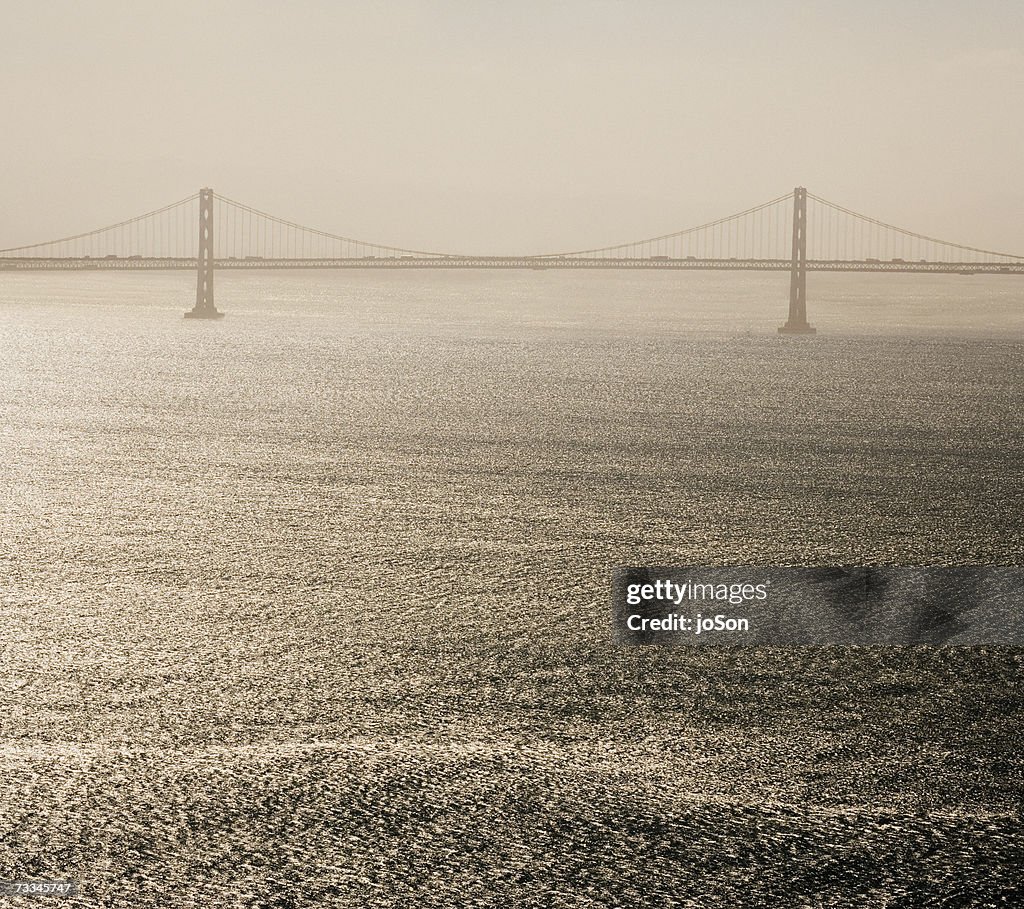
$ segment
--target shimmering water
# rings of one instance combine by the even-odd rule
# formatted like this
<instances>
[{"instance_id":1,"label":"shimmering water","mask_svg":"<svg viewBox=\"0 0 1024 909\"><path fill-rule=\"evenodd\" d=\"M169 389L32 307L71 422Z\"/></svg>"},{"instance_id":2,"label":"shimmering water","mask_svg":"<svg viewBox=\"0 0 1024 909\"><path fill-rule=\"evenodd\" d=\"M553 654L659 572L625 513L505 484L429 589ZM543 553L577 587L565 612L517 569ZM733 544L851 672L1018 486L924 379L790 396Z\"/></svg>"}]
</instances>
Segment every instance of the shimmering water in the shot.
<instances>
[{"instance_id":1,"label":"shimmering water","mask_svg":"<svg viewBox=\"0 0 1024 909\"><path fill-rule=\"evenodd\" d=\"M616 563L1019 563L1024 504L1024 283L1013 277L811 276L813 339L778 338L787 289L785 276L544 273L255 273L218 275L219 324L183 321L193 281L188 274L0 275L0 582L0 879L77 879L80 906L720 906L1009 905L1020 874L1023 717L1020 651L828 650L702 652L616 649L608 643L608 576Z\"/></svg>"}]
</instances>

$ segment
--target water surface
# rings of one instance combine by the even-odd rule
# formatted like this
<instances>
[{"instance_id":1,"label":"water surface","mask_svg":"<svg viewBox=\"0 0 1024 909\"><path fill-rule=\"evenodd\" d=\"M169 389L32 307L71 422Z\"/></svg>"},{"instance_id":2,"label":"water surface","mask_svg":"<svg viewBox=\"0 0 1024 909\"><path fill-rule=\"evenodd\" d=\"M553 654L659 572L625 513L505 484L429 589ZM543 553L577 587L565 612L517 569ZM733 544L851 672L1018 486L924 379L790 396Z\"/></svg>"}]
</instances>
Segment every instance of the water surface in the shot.
<instances>
[{"instance_id":1,"label":"water surface","mask_svg":"<svg viewBox=\"0 0 1024 909\"><path fill-rule=\"evenodd\" d=\"M608 578L614 564L730 563L1008 564L1021 561L1024 284L1012 276L811 275L813 339L779 337L788 283L782 275L547 272L254 272L217 275L220 323L185 322L195 279L185 272L0 275L0 581L0 877L78 879L81 906L537 906L936 905L944 899L1008 906L1021 848L1022 656L1015 650L625 650L609 645Z\"/></svg>"}]
</instances>

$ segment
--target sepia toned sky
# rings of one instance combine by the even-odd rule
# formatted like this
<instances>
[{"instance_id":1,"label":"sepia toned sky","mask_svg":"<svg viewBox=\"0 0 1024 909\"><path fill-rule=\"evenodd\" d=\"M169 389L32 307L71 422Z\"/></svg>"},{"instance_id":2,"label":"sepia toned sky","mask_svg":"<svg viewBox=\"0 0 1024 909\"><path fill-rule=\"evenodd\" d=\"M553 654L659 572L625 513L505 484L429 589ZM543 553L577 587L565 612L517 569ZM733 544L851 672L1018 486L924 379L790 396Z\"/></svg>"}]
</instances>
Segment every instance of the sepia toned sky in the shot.
<instances>
[{"instance_id":1,"label":"sepia toned sky","mask_svg":"<svg viewBox=\"0 0 1024 909\"><path fill-rule=\"evenodd\" d=\"M226 2L0 2L0 248L91 229L187 196L202 185L280 216L370 241L458 252L537 252L621 242L692 226L778 196L799 183L835 202L908 228L988 248L1024 253L1024 4L1017 0L809 3L565 0L498 2Z\"/></svg>"}]
</instances>

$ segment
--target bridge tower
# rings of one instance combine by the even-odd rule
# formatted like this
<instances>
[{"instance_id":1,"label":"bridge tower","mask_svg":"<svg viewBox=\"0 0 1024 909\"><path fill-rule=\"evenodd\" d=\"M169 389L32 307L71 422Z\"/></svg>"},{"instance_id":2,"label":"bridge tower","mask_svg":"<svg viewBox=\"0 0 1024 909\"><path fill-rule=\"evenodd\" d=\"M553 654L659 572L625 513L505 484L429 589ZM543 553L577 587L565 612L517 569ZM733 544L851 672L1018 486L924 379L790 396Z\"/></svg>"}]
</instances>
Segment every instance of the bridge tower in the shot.
<instances>
[{"instance_id":1,"label":"bridge tower","mask_svg":"<svg viewBox=\"0 0 1024 909\"><path fill-rule=\"evenodd\" d=\"M807 322L806 307L806 257L807 223L806 189L798 186L794 191L793 227L789 313L787 322L777 330L781 334L814 334L817 330Z\"/></svg>"},{"instance_id":2,"label":"bridge tower","mask_svg":"<svg viewBox=\"0 0 1024 909\"><path fill-rule=\"evenodd\" d=\"M197 291L195 308L185 313L185 318L194 319L215 319L222 318L224 314L215 308L214 303L213 273L214 267L214 240L213 191L209 188L202 188L199 194L199 234L197 258Z\"/></svg>"}]
</instances>

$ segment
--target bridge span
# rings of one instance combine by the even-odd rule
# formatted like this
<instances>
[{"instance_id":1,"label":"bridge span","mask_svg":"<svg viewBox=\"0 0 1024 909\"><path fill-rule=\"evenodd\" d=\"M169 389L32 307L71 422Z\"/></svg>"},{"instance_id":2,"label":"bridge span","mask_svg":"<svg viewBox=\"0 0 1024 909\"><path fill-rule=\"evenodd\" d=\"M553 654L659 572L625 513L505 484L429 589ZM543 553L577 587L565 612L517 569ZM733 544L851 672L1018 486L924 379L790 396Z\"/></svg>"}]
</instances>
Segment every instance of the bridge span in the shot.
<instances>
[{"instance_id":1,"label":"bridge span","mask_svg":"<svg viewBox=\"0 0 1024 909\"><path fill-rule=\"evenodd\" d=\"M789 313L780 333L814 334L807 318L806 276L808 272L877 272L956 275L1024 275L1024 255L997 252L913 232L845 208L798 187L791 192L732 215L672 233L618 245L535 255L468 255L381 245L311 228L272 215L205 189L176 203L109 226L47 242L0 249L0 271L116 271L196 269L197 279L196 303L185 315L194 319L219 319L223 314L214 306L214 276L217 271L252 269L465 269L727 271L789 272L790 278Z\"/></svg>"}]
</instances>

